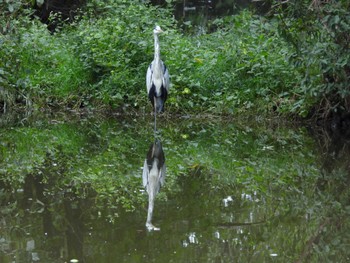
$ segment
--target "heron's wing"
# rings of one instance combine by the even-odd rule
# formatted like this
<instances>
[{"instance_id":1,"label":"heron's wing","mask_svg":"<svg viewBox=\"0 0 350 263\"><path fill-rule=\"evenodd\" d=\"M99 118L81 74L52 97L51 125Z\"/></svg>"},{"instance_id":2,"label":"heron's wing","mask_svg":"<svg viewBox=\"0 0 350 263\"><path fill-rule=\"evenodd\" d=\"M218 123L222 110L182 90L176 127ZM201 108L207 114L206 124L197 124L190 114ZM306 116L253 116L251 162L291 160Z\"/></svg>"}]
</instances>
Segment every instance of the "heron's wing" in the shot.
<instances>
[{"instance_id":1,"label":"heron's wing","mask_svg":"<svg viewBox=\"0 0 350 263\"><path fill-rule=\"evenodd\" d=\"M147 160L144 161L143 171L142 178L143 182L143 186L147 189L148 182L149 172L148 166L147 164Z\"/></svg>"},{"instance_id":2,"label":"heron's wing","mask_svg":"<svg viewBox=\"0 0 350 263\"><path fill-rule=\"evenodd\" d=\"M165 64L163 62L162 64L163 68L164 82L164 86L167 91L169 91L170 82L169 77L169 72Z\"/></svg>"},{"instance_id":3,"label":"heron's wing","mask_svg":"<svg viewBox=\"0 0 350 263\"><path fill-rule=\"evenodd\" d=\"M159 177L160 177L159 179L161 187L162 186L164 186L166 174L166 167L165 162L161 168Z\"/></svg>"},{"instance_id":4,"label":"heron's wing","mask_svg":"<svg viewBox=\"0 0 350 263\"><path fill-rule=\"evenodd\" d=\"M153 75L152 67L153 61L149 66L147 70L146 78L146 82L147 92L149 93L150 90L152 86L152 73Z\"/></svg>"}]
</instances>

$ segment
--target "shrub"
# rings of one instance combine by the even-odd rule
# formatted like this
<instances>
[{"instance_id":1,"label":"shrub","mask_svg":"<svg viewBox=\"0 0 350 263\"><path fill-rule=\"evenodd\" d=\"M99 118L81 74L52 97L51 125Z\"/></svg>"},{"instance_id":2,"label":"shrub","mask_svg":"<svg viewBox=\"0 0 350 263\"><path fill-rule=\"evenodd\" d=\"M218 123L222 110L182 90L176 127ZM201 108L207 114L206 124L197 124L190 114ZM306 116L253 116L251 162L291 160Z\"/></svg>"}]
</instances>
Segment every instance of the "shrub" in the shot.
<instances>
[{"instance_id":1,"label":"shrub","mask_svg":"<svg viewBox=\"0 0 350 263\"><path fill-rule=\"evenodd\" d=\"M5 35L0 35L3 48L0 52L4 60L0 67L6 76L6 83L3 83L3 89L10 90L14 93L18 100L24 101L28 107L34 103L38 106L49 104L53 102L65 102L69 96L81 94L80 89L86 86L89 79L88 74L83 65L75 55L70 45L64 41L63 37L56 35L51 35L45 26L35 19L30 21L26 16L12 21L16 33Z\"/></svg>"},{"instance_id":2,"label":"shrub","mask_svg":"<svg viewBox=\"0 0 350 263\"><path fill-rule=\"evenodd\" d=\"M349 31L350 27L349 5L349 1L313 1L311 5L309 1L300 1L298 5L289 3L284 6L276 5L280 9L274 10L279 14L279 30L288 42L293 44L294 50L290 60L302 76L300 83L295 87L294 92L298 97L293 106L290 110L303 115L314 113L316 117L321 117L325 118L333 112L342 111L350 112L350 55L348 51L350 47Z\"/></svg>"},{"instance_id":3,"label":"shrub","mask_svg":"<svg viewBox=\"0 0 350 263\"><path fill-rule=\"evenodd\" d=\"M274 105L293 88L300 76L298 72L292 68L287 59L291 55L289 46L277 33L277 25L249 12L245 11L238 15L216 20L215 24L219 29L213 33L194 37L190 36L185 36L164 40L174 43L171 47L171 53L167 54L167 58L171 65L173 74L173 85L176 86L177 104L187 99L187 104L182 106L186 108L192 108L196 106L202 110L207 110L218 113L233 113L238 108L249 108L255 104L264 110L269 109Z\"/></svg>"}]
</instances>

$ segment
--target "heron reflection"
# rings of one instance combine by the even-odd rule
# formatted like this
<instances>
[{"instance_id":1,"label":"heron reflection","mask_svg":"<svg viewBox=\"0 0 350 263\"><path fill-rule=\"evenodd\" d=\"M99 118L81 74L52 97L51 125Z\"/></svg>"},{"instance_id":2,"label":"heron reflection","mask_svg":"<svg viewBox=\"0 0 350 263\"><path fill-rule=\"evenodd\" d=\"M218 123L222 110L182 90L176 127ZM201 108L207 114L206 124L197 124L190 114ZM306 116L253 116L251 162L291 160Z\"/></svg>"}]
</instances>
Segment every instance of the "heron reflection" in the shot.
<instances>
[{"instance_id":1,"label":"heron reflection","mask_svg":"<svg viewBox=\"0 0 350 263\"><path fill-rule=\"evenodd\" d=\"M160 228L155 227L152 223L152 219L154 204L155 196L159 191L161 186L163 186L165 181L166 171L165 158L164 153L161 142L159 140L155 140L155 142L151 144L146 158L144 162L142 179L143 177L143 185L148 193L149 199L146 227L150 230L160 230Z\"/></svg>"}]
</instances>

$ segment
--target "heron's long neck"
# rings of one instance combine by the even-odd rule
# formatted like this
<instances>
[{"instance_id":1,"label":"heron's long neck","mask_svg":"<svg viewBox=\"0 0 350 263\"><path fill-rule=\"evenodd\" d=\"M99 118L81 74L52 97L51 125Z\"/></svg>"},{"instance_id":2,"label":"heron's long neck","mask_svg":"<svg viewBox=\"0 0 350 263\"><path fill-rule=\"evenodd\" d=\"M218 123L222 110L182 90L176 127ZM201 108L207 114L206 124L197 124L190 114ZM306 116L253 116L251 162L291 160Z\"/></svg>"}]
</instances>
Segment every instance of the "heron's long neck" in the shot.
<instances>
[{"instance_id":1,"label":"heron's long neck","mask_svg":"<svg viewBox=\"0 0 350 263\"><path fill-rule=\"evenodd\" d=\"M154 34L154 49L155 47L154 54L154 59L156 66L160 66L160 60L161 62L160 55L160 49L158 35L156 34Z\"/></svg>"}]
</instances>

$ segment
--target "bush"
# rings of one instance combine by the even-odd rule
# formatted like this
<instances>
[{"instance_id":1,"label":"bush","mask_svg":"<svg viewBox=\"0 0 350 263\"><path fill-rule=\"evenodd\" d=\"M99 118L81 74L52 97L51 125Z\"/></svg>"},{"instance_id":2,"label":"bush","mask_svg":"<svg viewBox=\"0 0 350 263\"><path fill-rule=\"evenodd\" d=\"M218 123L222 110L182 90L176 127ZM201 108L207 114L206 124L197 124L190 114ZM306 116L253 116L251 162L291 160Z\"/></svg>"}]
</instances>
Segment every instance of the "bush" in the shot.
<instances>
[{"instance_id":1,"label":"bush","mask_svg":"<svg viewBox=\"0 0 350 263\"><path fill-rule=\"evenodd\" d=\"M3 13L6 23L0 24L8 31L0 36L1 49L0 54L3 59L0 65L0 99L9 105L19 101L40 106L62 103L74 107L90 104L118 108L129 105L129 108L142 109L149 106L145 84L146 69L153 58L153 43L152 28L159 23L167 33L160 36L162 57L169 69L171 77L171 89L167 107L171 112L204 112L231 114L249 109L262 112L273 109L279 112L297 114L305 116L318 105L318 111L327 113L332 110L350 110L349 81L349 46L348 31L350 23L345 1L320 5L312 11L306 7L309 1L303 1L296 5L288 4L276 5L275 15L268 18L254 15L247 11L213 21L211 26L217 28L215 32L196 36L184 35L177 29L171 10L142 4L137 1L113 0L100 2L91 0L75 22L61 27L56 33L50 34L45 26L35 19L29 19L31 13L18 15ZM304 12L294 12L300 9Z\"/></svg>"},{"instance_id":2,"label":"bush","mask_svg":"<svg viewBox=\"0 0 350 263\"><path fill-rule=\"evenodd\" d=\"M171 44L167 50L166 57L171 69L173 89L170 101L182 109L188 110L207 111L218 113L235 113L237 109L258 108L263 111L269 110L296 85L300 75L297 71L293 70L287 59L291 55L289 45L277 33L277 24L254 15L250 12L245 11L235 16L218 19L214 22L219 29L214 33L197 36L180 36L173 33L171 39L167 36L164 41Z\"/></svg>"},{"instance_id":3,"label":"bush","mask_svg":"<svg viewBox=\"0 0 350 263\"><path fill-rule=\"evenodd\" d=\"M298 98L290 110L303 115L314 113L316 117L320 117L325 118L335 112L350 111L350 60L349 47L350 40L348 32L350 30L349 1L313 1L311 6L309 1L300 1L298 6L290 3L283 6L275 5L280 8L274 11L279 14L279 30L288 42L293 44L294 50L290 60L302 76L300 83L293 89Z\"/></svg>"},{"instance_id":4,"label":"bush","mask_svg":"<svg viewBox=\"0 0 350 263\"><path fill-rule=\"evenodd\" d=\"M0 67L7 80L3 82L3 89L9 91L14 94L18 101L23 101L28 106L34 105L39 106L71 100L70 96L76 96L81 95L81 89L84 88L89 80L89 74L74 53L71 47L62 36L55 35L51 35L45 26L35 19L30 21L26 16L12 21L15 33L5 35L1 35L2 48L0 54L4 59Z\"/></svg>"}]
</instances>

